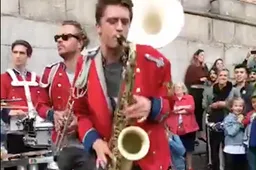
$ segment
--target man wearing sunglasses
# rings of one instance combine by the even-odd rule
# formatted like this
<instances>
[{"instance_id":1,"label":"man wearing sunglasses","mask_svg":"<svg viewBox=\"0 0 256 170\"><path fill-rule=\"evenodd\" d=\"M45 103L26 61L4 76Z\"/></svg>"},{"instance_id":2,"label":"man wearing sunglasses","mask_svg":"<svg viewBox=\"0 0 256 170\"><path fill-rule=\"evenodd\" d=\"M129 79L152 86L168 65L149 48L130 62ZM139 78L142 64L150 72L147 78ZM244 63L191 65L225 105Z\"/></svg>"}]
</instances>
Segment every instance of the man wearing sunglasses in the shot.
<instances>
[{"instance_id":1,"label":"man wearing sunglasses","mask_svg":"<svg viewBox=\"0 0 256 170\"><path fill-rule=\"evenodd\" d=\"M75 103L74 112L78 118L78 129L79 137L86 151L91 154L96 153L96 167L101 167L104 169L114 156L109 147L108 143L112 133L113 122L112 121L121 82L122 72L124 64L122 47L120 47L117 37L120 36L127 37L128 32L132 17L132 0L106 1L99 1L96 6L96 26L100 39L100 47L86 56L84 61L78 62L77 71L76 90L81 93L84 89L83 95ZM138 161L134 161L132 170L167 170L171 164L169 147L164 126L164 121L170 111L172 103L169 91L171 79L170 64L168 60L156 50L149 46L140 45L136 45L136 62L134 86L133 92L134 104L124 108L121 112L128 118L140 120L142 123L138 125L147 132L150 140L150 148L145 157Z\"/></svg>"},{"instance_id":2,"label":"man wearing sunglasses","mask_svg":"<svg viewBox=\"0 0 256 170\"><path fill-rule=\"evenodd\" d=\"M50 65L45 67L40 83L41 89L41 93L37 110L40 116L53 122L55 126L55 130L52 136L54 142L56 142L57 133L61 131L65 121L65 117L69 114L68 111L68 105L72 102L68 100L71 94L71 89L73 82L77 59L81 56L81 52L88 43L88 39L79 22L68 20L63 22L57 35L54 36L54 40L57 45L58 52L63 61ZM60 153L57 159L58 165L60 170L76 170L85 169L83 146L78 139L76 134L77 122L76 118L72 114L72 120L68 127L67 134L64 141L65 141L64 145L66 146Z\"/></svg>"}]
</instances>

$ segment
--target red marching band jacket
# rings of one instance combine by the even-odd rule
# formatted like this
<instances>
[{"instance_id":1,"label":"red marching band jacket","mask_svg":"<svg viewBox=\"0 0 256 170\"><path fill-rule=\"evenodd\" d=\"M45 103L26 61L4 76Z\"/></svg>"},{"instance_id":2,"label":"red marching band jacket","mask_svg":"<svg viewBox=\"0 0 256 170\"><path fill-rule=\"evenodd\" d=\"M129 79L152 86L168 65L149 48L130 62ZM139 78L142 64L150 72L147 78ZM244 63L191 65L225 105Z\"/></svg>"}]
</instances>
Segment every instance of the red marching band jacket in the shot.
<instances>
[{"instance_id":1,"label":"red marching band jacket","mask_svg":"<svg viewBox=\"0 0 256 170\"><path fill-rule=\"evenodd\" d=\"M190 106L190 108L186 109L187 113L185 114L181 114L183 124L185 132L185 133L189 133L197 131L199 128L197 123L196 120L194 112L195 108L195 104L194 101L193 96L186 94L179 100L177 97L174 97L175 102L175 106ZM166 121L168 126L173 133L177 134L179 122L180 114L177 114L172 111Z\"/></svg>"},{"instance_id":2,"label":"red marching band jacket","mask_svg":"<svg viewBox=\"0 0 256 170\"><path fill-rule=\"evenodd\" d=\"M11 103L11 105L20 106L25 106L29 107L30 103L32 107L36 107L39 95L40 94L39 81L40 78L37 76L35 72L32 72L26 71L25 75L23 78L21 75L17 70L13 69L8 69L5 73L1 74L1 99L22 99ZM25 83L28 87L28 90L26 95L25 88ZM22 109L20 110L27 111L28 111L28 109Z\"/></svg>"},{"instance_id":3,"label":"red marching band jacket","mask_svg":"<svg viewBox=\"0 0 256 170\"><path fill-rule=\"evenodd\" d=\"M143 170L155 170L160 169L167 170L171 163L170 155L170 151L165 131L164 120L168 115L173 104L170 97L168 95L168 86L171 82L170 62L161 54L156 50L148 46L136 45L137 57L135 73L135 82L133 94L142 95L151 99L152 101L152 107L151 112L147 120L143 123L138 125L148 133L150 141L150 148L148 154L141 160L137 162ZM102 64L102 57L98 49L88 54L83 60L78 61L76 74L77 82L79 79L79 75L81 75L83 70L87 68L88 75L85 81L87 81L85 87L79 85L78 91L82 89L87 93L85 95L75 100L74 112L78 119L78 129L79 137L83 144L86 151L91 152L92 146L96 139L101 138L106 141L110 139L112 128L112 109L106 90L106 84ZM90 66L86 66L85 61L91 61Z\"/></svg>"},{"instance_id":4,"label":"red marching band jacket","mask_svg":"<svg viewBox=\"0 0 256 170\"><path fill-rule=\"evenodd\" d=\"M45 67L45 68L42 75L40 83L41 91L40 97L38 101L38 104L36 109L40 117L49 120L53 122L53 118L54 110L63 111L66 109L69 96L70 96L70 91L71 85L67 74L65 70L65 66L63 62L60 62L53 64ZM53 131L52 138L55 142L57 134L56 131Z\"/></svg>"}]
</instances>

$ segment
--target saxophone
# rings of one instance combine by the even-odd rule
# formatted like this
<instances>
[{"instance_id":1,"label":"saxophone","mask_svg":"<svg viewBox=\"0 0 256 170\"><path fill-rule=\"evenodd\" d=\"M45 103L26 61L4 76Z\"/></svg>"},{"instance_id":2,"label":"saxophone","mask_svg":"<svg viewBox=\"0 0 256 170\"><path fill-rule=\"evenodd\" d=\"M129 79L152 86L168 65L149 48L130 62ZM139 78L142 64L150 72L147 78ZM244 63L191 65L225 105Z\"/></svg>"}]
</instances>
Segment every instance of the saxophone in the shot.
<instances>
[{"instance_id":1,"label":"saxophone","mask_svg":"<svg viewBox=\"0 0 256 170\"><path fill-rule=\"evenodd\" d=\"M147 153L149 149L149 139L147 133L141 128L137 126L130 126L133 124L131 120L127 120L122 112L125 106L133 104L133 96L132 92L133 90L135 77L136 59L136 48L135 44L129 43L124 39L126 38L122 37L118 37L118 42L122 47L125 55L122 59L124 64L118 97L117 106L114 112L112 134L109 143L110 151L114 154L114 159L110 161L110 163L108 166L108 170L130 170L132 167L132 161L138 160L143 158Z\"/></svg>"}]
</instances>

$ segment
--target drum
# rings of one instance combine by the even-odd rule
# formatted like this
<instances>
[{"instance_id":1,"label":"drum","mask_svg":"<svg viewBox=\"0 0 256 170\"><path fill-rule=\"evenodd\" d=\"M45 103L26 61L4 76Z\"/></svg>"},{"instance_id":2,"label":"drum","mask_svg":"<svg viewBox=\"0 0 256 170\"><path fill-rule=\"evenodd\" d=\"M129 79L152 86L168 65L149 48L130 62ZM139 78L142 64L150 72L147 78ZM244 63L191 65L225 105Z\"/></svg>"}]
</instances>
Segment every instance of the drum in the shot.
<instances>
[{"instance_id":1,"label":"drum","mask_svg":"<svg viewBox=\"0 0 256 170\"><path fill-rule=\"evenodd\" d=\"M26 132L25 136L24 137L24 142L25 144L30 146L34 148L44 148L51 147L52 145L52 137L51 139L52 134L53 124L50 122L34 122L34 132Z\"/></svg>"}]
</instances>

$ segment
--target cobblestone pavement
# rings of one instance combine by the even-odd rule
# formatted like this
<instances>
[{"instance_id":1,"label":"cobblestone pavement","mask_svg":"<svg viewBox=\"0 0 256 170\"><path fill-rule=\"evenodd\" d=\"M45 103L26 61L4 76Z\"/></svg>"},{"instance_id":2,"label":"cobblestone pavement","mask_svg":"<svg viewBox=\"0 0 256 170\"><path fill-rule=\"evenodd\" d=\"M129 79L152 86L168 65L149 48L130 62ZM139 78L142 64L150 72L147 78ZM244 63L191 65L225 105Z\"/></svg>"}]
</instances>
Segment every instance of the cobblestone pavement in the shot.
<instances>
[{"instance_id":1,"label":"cobblestone pavement","mask_svg":"<svg viewBox=\"0 0 256 170\"><path fill-rule=\"evenodd\" d=\"M193 159L194 170L207 170L207 162L206 155L199 156L195 156L194 154Z\"/></svg>"},{"instance_id":2,"label":"cobblestone pavement","mask_svg":"<svg viewBox=\"0 0 256 170\"><path fill-rule=\"evenodd\" d=\"M202 142L199 141L199 146L195 146L195 152L193 156L193 160L194 170L207 170L207 165L206 150L206 144ZM204 153L202 154L199 153Z\"/></svg>"}]
</instances>

